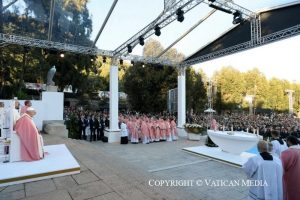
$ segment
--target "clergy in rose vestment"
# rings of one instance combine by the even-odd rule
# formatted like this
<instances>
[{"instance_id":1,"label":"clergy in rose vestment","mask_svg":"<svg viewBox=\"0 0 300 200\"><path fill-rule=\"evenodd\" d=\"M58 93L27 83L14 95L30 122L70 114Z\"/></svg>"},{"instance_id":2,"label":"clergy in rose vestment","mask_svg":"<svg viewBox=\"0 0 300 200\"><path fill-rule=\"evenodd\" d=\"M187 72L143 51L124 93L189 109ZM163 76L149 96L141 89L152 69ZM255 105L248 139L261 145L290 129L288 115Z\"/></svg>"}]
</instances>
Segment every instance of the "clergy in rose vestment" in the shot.
<instances>
[{"instance_id":1,"label":"clergy in rose vestment","mask_svg":"<svg viewBox=\"0 0 300 200\"><path fill-rule=\"evenodd\" d=\"M177 140L178 138L177 130L177 126L175 121L172 117L171 122L171 130L172 140Z\"/></svg>"},{"instance_id":2,"label":"clergy in rose vestment","mask_svg":"<svg viewBox=\"0 0 300 200\"><path fill-rule=\"evenodd\" d=\"M216 131L217 129L217 123L215 119L212 119L210 126L210 129Z\"/></svg>"},{"instance_id":3,"label":"clergy in rose vestment","mask_svg":"<svg viewBox=\"0 0 300 200\"><path fill-rule=\"evenodd\" d=\"M172 141L171 128L170 122L168 118L165 120L166 133L166 137L167 141Z\"/></svg>"},{"instance_id":4,"label":"clergy in rose vestment","mask_svg":"<svg viewBox=\"0 0 300 200\"><path fill-rule=\"evenodd\" d=\"M250 183L255 181L259 184L250 184L249 192L248 195L248 199L258 200L262 199L267 200L282 200L283 198L282 178L283 172L281 161L279 158L270 154L272 150L272 144L262 140L259 141L257 146L259 153L257 156L251 157L248 160L243 166L243 170L244 170L246 174L248 179L250 179Z\"/></svg>"},{"instance_id":5,"label":"clergy in rose vestment","mask_svg":"<svg viewBox=\"0 0 300 200\"><path fill-rule=\"evenodd\" d=\"M148 128L146 119L144 118L141 122L141 136L143 144L149 144L149 130Z\"/></svg>"},{"instance_id":6,"label":"clergy in rose vestment","mask_svg":"<svg viewBox=\"0 0 300 200\"><path fill-rule=\"evenodd\" d=\"M36 126L33 121L32 118L36 113L36 111L31 107L27 109L26 113L25 113L17 120L15 128L16 132L19 136L21 145L20 149L21 153L21 160L26 161L33 161L42 159L44 157L43 152L43 142L41 137Z\"/></svg>"},{"instance_id":7,"label":"clergy in rose vestment","mask_svg":"<svg viewBox=\"0 0 300 200\"><path fill-rule=\"evenodd\" d=\"M24 103L24 105L21 109L20 113L21 115L25 113L26 113L27 109L32 106L32 104L30 100L26 100Z\"/></svg>"},{"instance_id":8,"label":"clergy in rose vestment","mask_svg":"<svg viewBox=\"0 0 300 200\"><path fill-rule=\"evenodd\" d=\"M148 142L154 142L155 139L154 128L152 128L153 124L152 118L151 120L150 118L147 124L149 132L149 139L150 141Z\"/></svg>"},{"instance_id":9,"label":"clergy in rose vestment","mask_svg":"<svg viewBox=\"0 0 300 200\"><path fill-rule=\"evenodd\" d=\"M299 200L300 198L300 150L299 141L296 137L292 136L288 136L287 141L289 148L281 153L281 158L284 171L283 181L284 193L284 200Z\"/></svg>"},{"instance_id":10,"label":"clergy in rose vestment","mask_svg":"<svg viewBox=\"0 0 300 200\"><path fill-rule=\"evenodd\" d=\"M159 120L160 134L160 138L162 141L166 141L166 128L165 123L163 119L161 119Z\"/></svg>"}]
</instances>

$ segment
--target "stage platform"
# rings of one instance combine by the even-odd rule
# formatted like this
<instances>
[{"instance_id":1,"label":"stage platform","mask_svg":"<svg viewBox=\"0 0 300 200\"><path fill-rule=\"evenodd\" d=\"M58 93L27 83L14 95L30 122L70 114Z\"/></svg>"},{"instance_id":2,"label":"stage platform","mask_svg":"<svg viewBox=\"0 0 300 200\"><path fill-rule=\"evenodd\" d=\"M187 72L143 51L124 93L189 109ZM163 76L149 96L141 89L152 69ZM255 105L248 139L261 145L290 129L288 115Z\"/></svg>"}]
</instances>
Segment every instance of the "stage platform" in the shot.
<instances>
[{"instance_id":1,"label":"stage platform","mask_svg":"<svg viewBox=\"0 0 300 200\"><path fill-rule=\"evenodd\" d=\"M183 148L183 150L188 152L196 154L201 156L208 157L221 162L235 166L240 167L251 157L257 155L255 154L246 152L242 152L240 155L236 155L228 153L223 151L220 148L216 147L199 146L195 147L189 147Z\"/></svg>"},{"instance_id":2,"label":"stage platform","mask_svg":"<svg viewBox=\"0 0 300 200\"><path fill-rule=\"evenodd\" d=\"M23 162L1 163L0 166L0 187L5 186L28 182L34 181L67 175L80 173L80 166L67 148L64 144L59 144L61 145L56 145L44 146L44 152L46 152L45 158L41 160L37 161L29 162Z\"/></svg>"}]
</instances>

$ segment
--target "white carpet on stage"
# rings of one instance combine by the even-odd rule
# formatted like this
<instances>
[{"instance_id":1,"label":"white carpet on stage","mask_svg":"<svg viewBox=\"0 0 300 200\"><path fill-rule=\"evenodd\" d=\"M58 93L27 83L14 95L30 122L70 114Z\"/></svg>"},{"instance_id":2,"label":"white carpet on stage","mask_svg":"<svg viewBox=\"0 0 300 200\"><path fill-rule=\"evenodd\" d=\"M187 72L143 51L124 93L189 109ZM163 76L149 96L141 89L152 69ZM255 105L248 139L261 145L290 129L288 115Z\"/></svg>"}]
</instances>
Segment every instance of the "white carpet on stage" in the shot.
<instances>
[{"instance_id":1,"label":"white carpet on stage","mask_svg":"<svg viewBox=\"0 0 300 200\"><path fill-rule=\"evenodd\" d=\"M183 148L183 150L189 152L206 157L212 158L212 159L236 166L241 167L248 159L249 158L256 155L256 154L249 153L247 152L243 152L239 155L236 155L228 153L223 151L220 148L216 147L198 146L196 147L191 147Z\"/></svg>"},{"instance_id":2,"label":"white carpet on stage","mask_svg":"<svg viewBox=\"0 0 300 200\"><path fill-rule=\"evenodd\" d=\"M28 182L45 179L67 175L80 173L80 166L67 148L64 144L59 144L61 145L56 145L44 146L45 158L41 160L37 161L29 162L24 162L0 163L0 186L4 186Z\"/></svg>"}]
</instances>

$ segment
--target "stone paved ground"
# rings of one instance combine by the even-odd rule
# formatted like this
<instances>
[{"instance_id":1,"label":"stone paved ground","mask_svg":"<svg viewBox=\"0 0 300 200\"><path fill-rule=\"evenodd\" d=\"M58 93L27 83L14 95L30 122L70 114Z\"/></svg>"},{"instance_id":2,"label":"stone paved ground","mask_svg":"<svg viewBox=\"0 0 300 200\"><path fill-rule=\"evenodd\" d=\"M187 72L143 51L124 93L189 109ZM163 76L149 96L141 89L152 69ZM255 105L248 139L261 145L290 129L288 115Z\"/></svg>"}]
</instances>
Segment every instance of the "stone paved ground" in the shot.
<instances>
[{"instance_id":1,"label":"stone paved ground","mask_svg":"<svg viewBox=\"0 0 300 200\"><path fill-rule=\"evenodd\" d=\"M149 144L145 145L141 144L130 144L126 145L112 144L97 142L92 143L84 141L68 139L64 139L54 136L44 135L45 145L58 144L66 144L69 149L81 166L81 173L79 174L11 186L0 188L0 200L24 199L29 200L82 200L86 199L93 200L145 200L156 199L165 200L169 199L180 200L206 199L211 200L224 199L239 200L246 199L248 188L243 186L229 187L224 187L212 186L212 182L208 185L205 183L210 181L227 180L234 180L241 181L246 178L241 169L234 167L192 154L181 151L183 147L197 146L203 144L203 142L188 141L182 138L178 141L174 142L166 142ZM155 180L185 180L186 187L148 186ZM196 183L200 184L202 180L203 185L199 187Z\"/></svg>"}]
</instances>

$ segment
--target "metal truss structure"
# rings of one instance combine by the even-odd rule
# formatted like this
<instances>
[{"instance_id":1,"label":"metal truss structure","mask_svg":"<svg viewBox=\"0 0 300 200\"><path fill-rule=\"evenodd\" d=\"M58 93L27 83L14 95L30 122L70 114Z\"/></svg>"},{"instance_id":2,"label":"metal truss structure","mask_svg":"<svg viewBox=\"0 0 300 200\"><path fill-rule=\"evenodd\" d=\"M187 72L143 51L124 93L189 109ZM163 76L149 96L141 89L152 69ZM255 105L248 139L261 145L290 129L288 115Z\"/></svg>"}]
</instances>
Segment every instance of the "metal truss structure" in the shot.
<instances>
[{"instance_id":1,"label":"metal truss structure","mask_svg":"<svg viewBox=\"0 0 300 200\"><path fill-rule=\"evenodd\" d=\"M179 69L183 69L191 65L234 53L252 48L257 46L266 44L300 34L300 24L296 26L271 34L261 37L261 30L260 17L255 13L234 3L230 0L177 0L179 1L171 0L166 0L166 6L164 10L157 18L136 34L116 49L113 51L103 50L92 47L86 47L75 45L56 42L45 40L35 39L27 37L13 35L0 33L0 47L12 44L47 49L91 55L96 55L110 57L116 59L130 60L136 62L150 63L178 67ZM228 48L195 58L181 63L177 63L167 60L154 57L145 57L133 55L127 53L127 46L131 45L132 48L139 43L139 37L143 37L145 39L151 36L154 32L154 28L157 24L161 29L163 28L172 22L177 19L176 11L180 8L185 14L200 3L204 3L209 5L213 4L215 6L224 10L228 10L232 13L239 11L245 19L249 20L251 25L251 40Z\"/></svg>"},{"instance_id":2,"label":"metal truss structure","mask_svg":"<svg viewBox=\"0 0 300 200\"><path fill-rule=\"evenodd\" d=\"M182 0L172 4L173 6L166 7L166 9L153 21L137 33L124 43L114 50L114 55L122 55L126 53L127 51L127 46L130 45L134 48L139 42L139 37L143 37L145 39L151 36L155 31L154 32L154 27L158 24L161 29L163 28L175 20L176 20L176 13L177 9L181 8L184 13L185 13L204 1L205 0Z\"/></svg>"},{"instance_id":3,"label":"metal truss structure","mask_svg":"<svg viewBox=\"0 0 300 200\"><path fill-rule=\"evenodd\" d=\"M228 55L245 50L274 42L278 40L285 39L290 37L295 36L300 34L300 24L295 26L294 26L265 36L261 38L259 43L254 44L250 41L233 46L222 50L213 52L209 54L198 57L184 62L182 62L180 66L186 67L195 64L203 62L214 59L220 57Z\"/></svg>"},{"instance_id":4,"label":"metal truss structure","mask_svg":"<svg viewBox=\"0 0 300 200\"><path fill-rule=\"evenodd\" d=\"M113 52L111 51L103 50L95 48L87 47L56 42L45 40L34 39L32 38L19 36L0 33L0 46L8 45L11 44L24 46L35 47L45 49L55 50L60 51L76 53L81 54L92 55L96 55L109 57L113 57ZM162 59L158 59L154 57L145 57L134 55L128 55L124 56L121 56L117 58L125 60L130 60L136 62L142 62L146 64L148 63L155 64L160 64L170 66L176 66L180 64L178 63L172 62L168 60Z\"/></svg>"},{"instance_id":5,"label":"metal truss structure","mask_svg":"<svg viewBox=\"0 0 300 200\"><path fill-rule=\"evenodd\" d=\"M250 23L251 29L251 44L254 45L260 44L261 40L261 24L260 15L256 16L255 18L251 19Z\"/></svg>"},{"instance_id":6,"label":"metal truss structure","mask_svg":"<svg viewBox=\"0 0 300 200\"><path fill-rule=\"evenodd\" d=\"M99 55L111 57L113 55L111 51L103 50L95 48L86 47L75 45L63 43L56 42L45 40L35 39L27 37L13 35L0 33L0 43L5 44L12 44L24 46L35 47L45 49L49 49L67 52L68 52L91 55Z\"/></svg>"},{"instance_id":7,"label":"metal truss structure","mask_svg":"<svg viewBox=\"0 0 300 200\"><path fill-rule=\"evenodd\" d=\"M177 2L169 5L171 6L166 7L164 11L153 21L136 34L129 39L120 46L114 50L114 56L118 56L126 54L128 45L130 45L133 49L139 42L139 38L142 37L145 39L149 37L154 34L154 27L158 25L161 29L163 28L172 22L177 18L176 12L179 8L185 13L186 13L201 3L205 3L210 5L212 4L221 8L228 10L233 13L237 11L244 15L246 19L250 19L255 18L256 14L253 12L234 3L230 0L206 0L208 1L200 0L181 0Z\"/></svg>"},{"instance_id":8,"label":"metal truss structure","mask_svg":"<svg viewBox=\"0 0 300 200\"><path fill-rule=\"evenodd\" d=\"M230 11L233 13L236 11L238 11L245 16L245 19L251 18L255 18L256 14L256 13L249 10L237 4L236 4L231 0L208 0L209 3L207 4L212 4Z\"/></svg>"}]
</instances>

